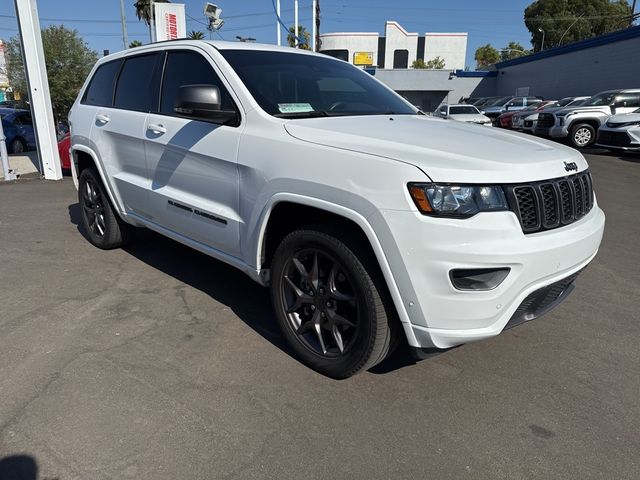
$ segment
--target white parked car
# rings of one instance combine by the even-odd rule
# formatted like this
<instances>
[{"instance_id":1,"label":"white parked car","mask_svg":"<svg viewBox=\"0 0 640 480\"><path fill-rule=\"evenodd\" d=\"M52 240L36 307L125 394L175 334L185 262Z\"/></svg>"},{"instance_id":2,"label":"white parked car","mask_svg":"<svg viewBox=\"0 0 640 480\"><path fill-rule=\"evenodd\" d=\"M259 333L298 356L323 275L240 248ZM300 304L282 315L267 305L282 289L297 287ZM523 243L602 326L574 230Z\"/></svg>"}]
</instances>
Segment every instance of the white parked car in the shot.
<instances>
[{"instance_id":1,"label":"white parked car","mask_svg":"<svg viewBox=\"0 0 640 480\"><path fill-rule=\"evenodd\" d=\"M116 248L131 240L136 227L146 227L242 270L255 281L270 288L275 316L285 338L302 361L328 376L343 378L383 361L403 335L415 353L424 348L444 348L491 337L508 328L541 315L566 298L578 273L595 257L603 234L604 215L597 205L586 160L576 150L533 138L427 117L373 77L346 62L310 52L266 45L181 40L148 45L99 59L70 111L72 168L82 214L82 224L91 243L102 249Z\"/></svg>"},{"instance_id":2,"label":"white parked car","mask_svg":"<svg viewBox=\"0 0 640 480\"><path fill-rule=\"evenodd\" d=\"M463 122L480 124L483 125L491 126L491 119L478 110L478 108L472 105L460 104L455 104L451 105L443 105L438 108L435 113L439 117Z\"/></svg>"},{"instance_id":3,"label":"white parked car","mask_svg":"<svg viewBox=\"0 0 640 480\"><path fill-rule=\"evenodd\" d=\"M610 116L604 125L599 128L597 139L597 145L615 151L640 151L640 108L631 113Z\"/></svg>"}]
</instances>

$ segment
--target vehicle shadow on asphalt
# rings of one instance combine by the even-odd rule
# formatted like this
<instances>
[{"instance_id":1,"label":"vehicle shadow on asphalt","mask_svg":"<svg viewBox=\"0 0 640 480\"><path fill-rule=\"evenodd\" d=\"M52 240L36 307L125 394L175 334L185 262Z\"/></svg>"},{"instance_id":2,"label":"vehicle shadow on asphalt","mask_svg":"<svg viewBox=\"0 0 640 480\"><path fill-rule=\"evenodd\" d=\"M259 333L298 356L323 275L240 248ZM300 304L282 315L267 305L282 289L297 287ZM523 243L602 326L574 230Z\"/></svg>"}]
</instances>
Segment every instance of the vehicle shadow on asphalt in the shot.
<instances>
[{"instance_id":1,"label":"vehicle shadow on asphalt","mask_svg":"<svg viewBox=\"0 0 640 480\"><path fill-rule=\"evenodd\" d=\"M124 251L150 266L204 293L213 299L229 308L248 326L265 339L297 361L297 359L281 334L272 311L269 290L261 286L237 269L193 249L147 229L141 228L136 230L136 239ZM411 357L404 338L402 343L390 357L370 370L373 374L386 374L417 362ZM81 214L80 207L77 203L68 206L70 221L76 226L79 233L87 240L87 236L81 225Z\"/></svg>"},{"instance_id":2,"label":"vehicle shadow on asphalt","mask_svg":"<svg viewBox=\"0 0 640 480\"><path fill-rule=\"evenodd\" d=\"M597 147L593 147L591 148L585 149L583 153L588 153L588 154L605 156L627 162L634 163L640 163L640 152L616 152L610 151L606 149L602 149Z\"/></svg>"},{"instance_id":3,"label":"vehicle shadow on asphalt","mask_svg":"<svg viewBox=\"0 0 640 480\"><path fill-rule=\"evenodd\" d=\"M36 480L38 476L38 468L36 460L31 455L12 455L6 457L0 458L0 479L5 480Z\"/></svg>"}]
</instances>

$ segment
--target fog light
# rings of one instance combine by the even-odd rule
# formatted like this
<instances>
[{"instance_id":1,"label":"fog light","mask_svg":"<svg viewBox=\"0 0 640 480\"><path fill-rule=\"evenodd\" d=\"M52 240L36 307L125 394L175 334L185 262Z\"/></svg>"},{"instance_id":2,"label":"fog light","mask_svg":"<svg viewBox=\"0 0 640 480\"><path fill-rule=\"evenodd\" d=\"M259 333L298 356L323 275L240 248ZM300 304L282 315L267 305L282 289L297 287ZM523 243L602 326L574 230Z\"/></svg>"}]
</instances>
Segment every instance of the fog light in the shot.
<instances>
[{"instance_id":1,"label":"fog light","mask_svg":"<svg viewBox=\"0 0 640 480\"><path fill-rule=\"evenodd\" d=\"M451 282L456 289L461 290L471 290L475 291L492 290L501 284L510 272L510 268L506 267L500 268L468 269L454 269L449 272Z\"/></svg>"}]
</instances>

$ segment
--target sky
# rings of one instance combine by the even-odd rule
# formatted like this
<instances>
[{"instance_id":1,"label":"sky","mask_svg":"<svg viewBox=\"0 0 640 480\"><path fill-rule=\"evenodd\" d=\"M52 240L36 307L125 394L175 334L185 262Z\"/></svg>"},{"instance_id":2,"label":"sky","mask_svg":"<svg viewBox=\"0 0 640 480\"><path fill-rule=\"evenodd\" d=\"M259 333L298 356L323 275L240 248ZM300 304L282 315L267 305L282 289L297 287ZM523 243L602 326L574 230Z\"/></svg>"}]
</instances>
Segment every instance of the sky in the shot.
<instances>
[{"instance_id":1,"label":"sky","mask_svg":"<svg viewBox=\"0 0 640 480\"><path fill-rule=\"evenodd\" d=\"M523 10L533 0L393 0L320 0L322 13L321 33L363 31L384 33L385 20L395 20L410 32L468 32L467 64L472 70L475 66L474 55L476 48L489 42L497 48L505 47L509 41L516 41L530 49L530 35L523 22ZM107 48L112 53L123 49L122 33L120 21L120 0L38 0L38 8L42 26L58 24L77 30L90 47L100 54ZM275 17L271 0L212 0L223 9L224 25L215 39L235 40L236 36L253 37L263 43L276 43ZM136 18L133 0L125 0L125 11L129 41L136 40L148 43L148 31L145 25ZM172 3L186 3L187 30L200 30L207 33L202 0L177 0ZM13 1L2 1L0 5L0 38L6 39L18 34ZM311 27L311 0L300 0L300 24ZM293 25L293 0L281 0L282 18L285 24Z\"/></svg>"}]
</instances>

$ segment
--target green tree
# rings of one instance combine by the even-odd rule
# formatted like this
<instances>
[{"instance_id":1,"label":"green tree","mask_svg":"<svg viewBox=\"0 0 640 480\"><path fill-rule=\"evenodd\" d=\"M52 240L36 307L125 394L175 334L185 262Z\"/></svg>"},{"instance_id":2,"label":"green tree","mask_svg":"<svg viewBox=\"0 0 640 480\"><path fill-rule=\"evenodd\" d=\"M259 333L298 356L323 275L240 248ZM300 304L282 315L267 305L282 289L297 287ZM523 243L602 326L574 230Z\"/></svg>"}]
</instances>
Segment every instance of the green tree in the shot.
<instances>
[{"instance_id":1,"label":"green tree","mask_svg":"<svg viewBox=\"0 0 640 480\"><path fill-rule=\"evenodd\" d=\"M140 41L138 40L134 40L131 42L130 43L128 48L133 48L138 47L143 45L144 44Z\"/></svg>"},{"instance_id":2,"label":"green tree","mask_svg":"<svg viewBox=\"0 0 640 480\"><path fill-rule=\"evenodd\" d=\"M542 49L542 41L544 35L544 48L554 47L615 31L629 26L632 13L631 7L626 0L536 0L525 9L524 16L525 24L531 35L531 42L536 52Z\"/></svg>"},{"instance_id":3,"label":"green tree","mask_svg":"<svg viewBox=\"0 0 640 480\"><path fill-rule=\"evenodd\" d=\"M526 50L522 45L517 42L511 41L506 47L500 51L500 61L505 61L520 57L529 54L530 52Z\"/></svg>"},{"instance_id":4,"label":"green tree","mask_svg":"<svg viewBox=\"0 0 640 480\"><path fill-rule=\"evenodd\" d=\"M68 29L63 26L56 26L52 25L42 30L42 38L45 61L48 76L51 99L55 115L59 119L67 119L68 112L85 80L98 58L97 53L89 48L87 44L80 38L77 31ZM13 88L24 99L28 99L28 89L22 57L20 40L17 36L11 38L6 45L6 62L9 81Z\"/></svg>"},{"instance_id":5,"label":"green tree","mask_svg":"<svg viewBox=\"0 0 640 480\"><path fill-rule=\"evenodd\" d=\"M438 56L435 57L435 58L428 61L425 63L427 69L444 69L445 67L445 60Z\"/></svg>"},{"instance_id":6,"label":"green tree","mask_svg":"<svg viewBox=\"0 0 640 480\"><path fill-rule=\"evenodd\" d=\"M133 5L136 10L136 15L138 19L143 21L148 26L150 38L151 40L151 24L153 13L151 7L151 3L170 3L170 0L137 0Z\"/></svg>"},{"instance_id":7,"label":"green tree","mask_svg":"<svg viewBox=\"0 0 640 480\"><path fill-rule=\"evenodd\" d=\"M496 63L500 61L500 55L498 51L493 47L489 43L478 48L475 53L475 58L477 65L477 69L481 70L485 70Z\"/></svg>"},{"instance_id":8,"label":"green tree","mask_svg":"<svg viewBox=\"0 0 640 480\"><path fill-rule=\"evenodd\" d=\"M201 31L196 31L192 30L187 36L187 38L195 40L200 40L205 39L205 34Z\"/></svg>"},{"instance_id":9,"label":"green tree","mask_svg":"<svg viewBox=\"0 0 640 480\"><path fill-rule=\"evenodd\" d=\"M310 40L311 42L311 36L304 26L298 24L298 33L299 43L298 48L306 50L311 50ZM295 48L296 39L295 34L295 30L294 26L289 28L289 32L287 38L288 45Z\"/></svg>"},{"instance_id":10,"label":"green tree","mask_svg":"<svg viewBox=\"0 0 640 480\"><path fill-rule=\"evenodd\" d=\"M415 59L417 60L413 61L412 66L413 69L426 69L427 67L425 61L422 59Z\"/></svg>"}]
</instances>

